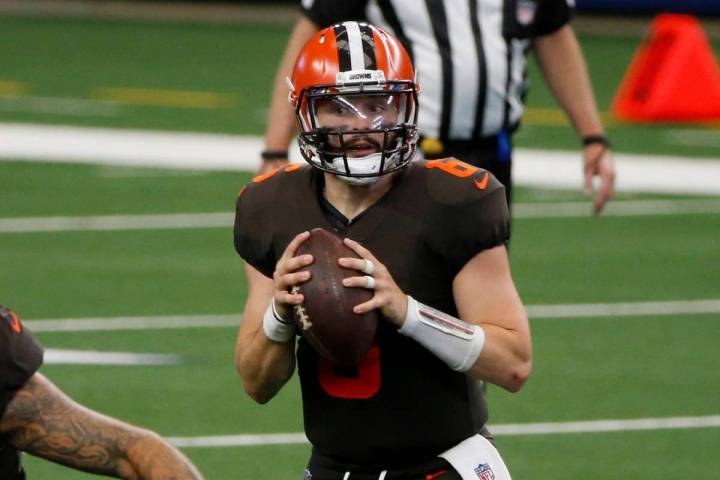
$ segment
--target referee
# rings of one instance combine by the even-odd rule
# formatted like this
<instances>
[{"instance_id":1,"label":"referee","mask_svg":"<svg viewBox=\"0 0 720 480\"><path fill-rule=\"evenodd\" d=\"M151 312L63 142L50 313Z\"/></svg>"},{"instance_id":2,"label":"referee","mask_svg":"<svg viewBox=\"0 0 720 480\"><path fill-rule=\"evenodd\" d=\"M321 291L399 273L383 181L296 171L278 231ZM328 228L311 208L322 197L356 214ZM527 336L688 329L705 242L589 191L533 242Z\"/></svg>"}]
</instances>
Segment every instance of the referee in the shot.
<instances>
[{"instance_id":1,"label":"referee","mask_svg":"<svg viewBox=\"0 0 720 480\"><path fill-rule=\"evenodd\" d=\"M295 132L294 114L287 101L286 77L290 77L293 62L301 47L321 28L347 20L364 20L393 32L405 45L417 68L422 92L419 109L420 146L426 158L454 157L490 171L505 185L509 203L511 198L512 134L519 126L523 112L523 99L527 90L526 51L533 49L548 85L578 132L583 148L585 192L590 196L593 191L593 177L599 177L599 187L593 199L593 211L598 214L613 194L615 172L609 143L598 113L582 53L569 21L572 11L565 0L302 0L300 17L293 30L275 79L260 173L288 162L288 145Z\"/></svg>"}]
</instances>

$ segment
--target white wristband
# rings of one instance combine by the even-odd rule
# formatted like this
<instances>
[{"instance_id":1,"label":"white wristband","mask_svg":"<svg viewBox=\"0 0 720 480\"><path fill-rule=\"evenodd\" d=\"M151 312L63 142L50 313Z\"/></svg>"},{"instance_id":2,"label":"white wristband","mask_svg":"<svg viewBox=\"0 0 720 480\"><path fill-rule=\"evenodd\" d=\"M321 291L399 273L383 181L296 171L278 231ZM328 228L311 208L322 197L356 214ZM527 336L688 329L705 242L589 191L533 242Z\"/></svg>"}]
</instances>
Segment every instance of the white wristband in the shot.
<instances>
[{"instance_id":1,"label":"white wristband","mask_svg":"<svg viewBox=\"0 0 720 480\"><path fill-rule=\"evenodd\" d=\"M472 367L482 351L485 340L485 333L481 326L466 323L454 317L423 304L408 296L407 312L404 324L398 331L402 334L411 338L418 342L443 361L454 371L465 372Z\"/></svg>"},{"instance_id":2,"label":"white wristband","mask_svg":"<svg viewBox=\"0 0 720 480\"><path fill-rule=\"evenodd\" d=\"M296 328L295 322L291 320L289 321L282 319L276 312L274 299L272 299L264 314L262 322L263 331L268 338L276 342L284 343L290 341L294 336Z\"/></svg>"}]
</instances>

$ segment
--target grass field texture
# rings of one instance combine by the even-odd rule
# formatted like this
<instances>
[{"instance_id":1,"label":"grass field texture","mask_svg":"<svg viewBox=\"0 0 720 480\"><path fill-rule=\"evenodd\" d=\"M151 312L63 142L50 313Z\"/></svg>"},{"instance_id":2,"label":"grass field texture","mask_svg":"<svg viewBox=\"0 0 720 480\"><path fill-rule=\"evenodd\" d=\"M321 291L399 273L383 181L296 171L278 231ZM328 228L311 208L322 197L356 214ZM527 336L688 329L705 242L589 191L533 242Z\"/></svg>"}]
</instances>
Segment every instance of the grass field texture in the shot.
<instances>
[{"instance_id":1,"label":"grass field texture","mask_svg":"<svg viewBox=\"0 0 720 480\"><path fill-rule=\"evenodd\" d=\"M0 43L3 68L0 74L0 120L156 129L260 134L264 131L266 110L275 69L291 26L279 24L208 25L181 23L152 23L97 20L0 18L0 25L5 37L14 40ZM688 156L720 156L720 141L716 124L683 127L668 125L630 125L616 122L608 112L614 94L641 39L618 32L618 36L585 35L580 38L595 87L597 100L617 149L621 151L645 153L667 153L669 149ZM537 68L533 63L530 72L531 86L524 126L516 137L519 146L576 149L578 141L548 91ZM716 41L712 46L720 51Z\"/></svg>"},{"instance_id":2,"label":"grass field texture","mask_svg":"<svg viewBox=\"0 0 720 480\"><path fill-rule=\"evenodd\" d=\"M182 24L0 18L0 29L13 42L0 42L0 121L48 123L142 129L261 134L273 71L290 26L276 25L213 26ZM679 313L532 319L535 367L529 385L515 396L490 387L491 426L605 420L719 416L720 412L719 313ZM246 291L241 261L233 251L231 224L225 227L36 233L0 233L0 302L13 306L28 321L42 319L226 315L240 322ZM201 322L194 328L93 331L37 332L46 348L176 354L184 360L176 366L45 365L41 370L75 399L95 409L153 429L170 438L302 432L300 397L295 377L269 405L257 406L243 393L233 362L236 325L203 329ZM673 215L516 219L510 256L515 279L526 305L595 304L720 300L720 214L681 214ZM252 177L250 172L198 172L0 160L0 219L52 216L232 212L237 191ZM719 478L720 429L710 424L704 428L629 430L602 432L499 435L498 445L515 478L537 480L690 478L708 480ZM209 479L300 479L310 449L305 443L183 449ZM711 126L634 126L612 123L610 129L619 151L719 158L718 130ZM640 38L581 37L603 112L608 110L613 93ZM535 69L528 121L517 138L523 146L577 148L577 140L569 127L556 120L555 106ZM25 457L30 480L60 480L92 478L49 463ZM516 199L519 204L582 201L580 193L519 188ZM615 201L674 200L678 197L622 192Z\"/></svg>"}]
</instances>

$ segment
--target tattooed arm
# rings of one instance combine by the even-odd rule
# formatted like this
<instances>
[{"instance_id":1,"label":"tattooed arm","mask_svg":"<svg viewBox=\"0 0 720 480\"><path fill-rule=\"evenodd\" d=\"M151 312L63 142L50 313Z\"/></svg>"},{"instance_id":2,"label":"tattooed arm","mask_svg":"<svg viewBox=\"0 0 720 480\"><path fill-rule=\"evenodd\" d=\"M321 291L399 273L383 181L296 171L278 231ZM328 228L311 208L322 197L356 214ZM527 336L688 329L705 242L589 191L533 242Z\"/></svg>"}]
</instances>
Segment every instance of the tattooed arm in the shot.
<instances>
[{"instance_id":1,"label":"tattooed arm","mask_svg":"<svg viewBox=\"0 0 720 480\"><path fill-rule=\"evenodd\" d=\"M8 405L0 421L0 434L8 436L12 445L17 449L73 468L93 473L135 480L148 479L158 480L183 479L202 479L200 474L189 460L155 433L135 427L95 412L74 402L45 377L37 372L15 395Z\"/></svg>"}]
</instances>

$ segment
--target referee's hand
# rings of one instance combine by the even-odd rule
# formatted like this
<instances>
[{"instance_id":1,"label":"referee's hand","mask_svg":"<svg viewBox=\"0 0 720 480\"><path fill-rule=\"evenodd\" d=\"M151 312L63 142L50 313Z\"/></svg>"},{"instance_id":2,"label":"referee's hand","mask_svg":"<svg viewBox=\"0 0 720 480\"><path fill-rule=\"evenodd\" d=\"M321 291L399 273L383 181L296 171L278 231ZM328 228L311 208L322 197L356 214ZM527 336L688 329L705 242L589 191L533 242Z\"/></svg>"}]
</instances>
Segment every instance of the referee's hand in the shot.
<instances>
[{"instance_id":1,"label":"referee's hand","mask_svg":"<svg viewBox=\"0 0 720 480\"><path fill-rule=\"evenodd\" d=\"M614 194L614 187L616 174L612 152L609 146L595 143L584 146L583 156L584 166L584 187L586 195L593 197L593 213L598 214L602 211L604 207ZM596 192L593 181L595 177L599 177L599 184Z\"/></svg>"}]
</instances>

